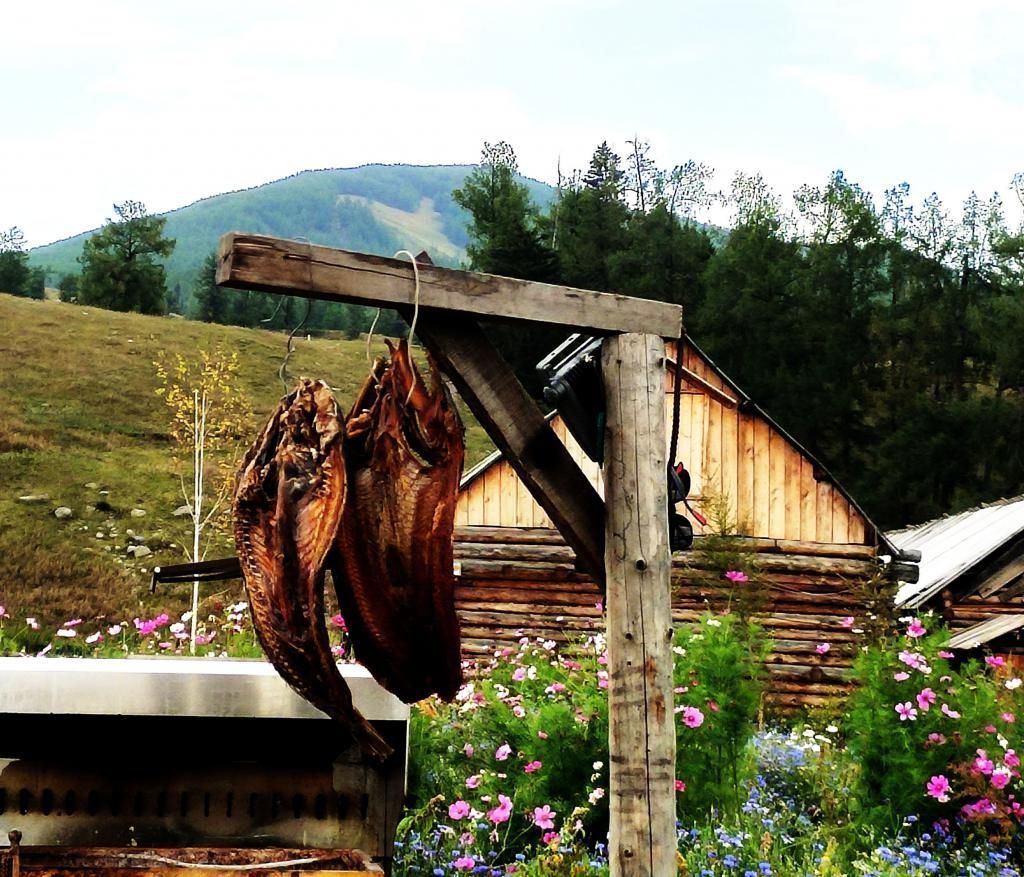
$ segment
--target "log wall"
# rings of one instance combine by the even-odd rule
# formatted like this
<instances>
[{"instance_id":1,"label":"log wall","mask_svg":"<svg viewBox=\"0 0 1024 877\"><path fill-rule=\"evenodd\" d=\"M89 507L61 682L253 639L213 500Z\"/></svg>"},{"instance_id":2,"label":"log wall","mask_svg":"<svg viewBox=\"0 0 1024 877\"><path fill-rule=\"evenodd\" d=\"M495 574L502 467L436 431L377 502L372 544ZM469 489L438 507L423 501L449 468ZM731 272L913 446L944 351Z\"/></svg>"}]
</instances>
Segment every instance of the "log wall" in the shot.
<instances>
[{"instance_id":1,"label":"log wall","mask_svg":"<svg viewBox=\"0 0 1024 877\"><path fill-rule=\"evenodd\" d=\"M870 524L803 451L757 411L745 405L721 374L692 345L683 343L683 365L687 370L681 388L679 458L692 475L691 504L707 512L713 498L724 498L741 532L754 536L837 544L874 544L876 537ZM507 463L499 459L467 478L457 506L456 523L463 526L552 527L551 522ZM588 459L557 416L551 425L601 495L604 487L599 465ZM673 403L674 370L665 369L666 442L670 435ZM670 360L675 354L675 345L669 342L665 351ZM701 526L694 520L695 532L701 534Z\"/></svg>"},{"instance_id":2,"label":"log wall","mask_svg":"<svg viewBox=\"0 0 1024 877\"><path fill-rule=\"evenodd\" d=\"M848 674L861 637L839 623L847 615L863 621L862 585L875 573L874 548L840 543L827 544L762 538L743 540L743 549L756 553L759 598L753 616L775 643L768 661L768 700L781 709L826 705L849 692ZM456 532L457 604L462 625L463 647L467 656L486 656L507 645L515 645L521 636L540 637L562 643L603 628L600 589L593 581L575 570L573 553L556 532L543 528L459 527ZM677 623L696 619L708 611L723 611L752 594L750 585L737 585L748 591L727 591L719 574L700 567L696 553L676 553L673 562L673 619ZM825 655L817 654L816 647L825 641L832 647Z\"/></svg>"}]
</instances>

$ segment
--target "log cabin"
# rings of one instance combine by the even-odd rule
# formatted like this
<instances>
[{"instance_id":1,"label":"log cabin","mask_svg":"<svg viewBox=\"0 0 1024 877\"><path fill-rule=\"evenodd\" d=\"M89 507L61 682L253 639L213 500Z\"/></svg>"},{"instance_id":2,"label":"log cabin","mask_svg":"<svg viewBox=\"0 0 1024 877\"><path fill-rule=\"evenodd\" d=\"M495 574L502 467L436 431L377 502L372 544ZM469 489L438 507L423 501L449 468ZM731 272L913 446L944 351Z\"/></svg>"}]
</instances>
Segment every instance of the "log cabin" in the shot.
<instances>
[{"instance_id":1,"label":"log cabin","mask_svg":"<svg viewBox=\"0 0 1024 877\"><path fill-rule=\"evenodd\" d=\"M1005 499L888 534L889 538L898 549L920 551L922 556L918 582L902 584L896 595L896 607L911 611L932 610L945 621L953 633L949 647L967 656L976 655L982 650L1006 656L1018 667L1024 666L1024 496Z\"/></svg>"},{"instance_id":2,"label":"log cabin","mask_svg":"<svg viewBox=\"0 0 1024 877\"><path fill-rule=\"evenodd\" d=\"M691 475L690 504L711 519L707 528L691 517L697 539L692 550L676 552L673 558L673 618L677 624L703 615L745 605L774 642L768 665L768 700L781 709L829 705L849 690L849 670L861 636L858 628L870 614L887 611L892 592L880 587L882 563L902 555L822 464L777 424L687 337L679 346L666 342L665 371L666 433L671 431L677 356L681 356L678 455ZM506 460L497 451L464 475L456 515L457 600L463 629L463 647L468 654L485 655L524 636L564 641L592 630L601 617L599 585L576 569L574 554ZM705 547L710 535L729 530L737 534L728 547L749 559L750 582L728 583ZM559 415L551 415L551 426L600 494L603 490L602 471L584 452ZM899 563L905 577L913 577L912 565Z\"/></svg>"}]
</instances>

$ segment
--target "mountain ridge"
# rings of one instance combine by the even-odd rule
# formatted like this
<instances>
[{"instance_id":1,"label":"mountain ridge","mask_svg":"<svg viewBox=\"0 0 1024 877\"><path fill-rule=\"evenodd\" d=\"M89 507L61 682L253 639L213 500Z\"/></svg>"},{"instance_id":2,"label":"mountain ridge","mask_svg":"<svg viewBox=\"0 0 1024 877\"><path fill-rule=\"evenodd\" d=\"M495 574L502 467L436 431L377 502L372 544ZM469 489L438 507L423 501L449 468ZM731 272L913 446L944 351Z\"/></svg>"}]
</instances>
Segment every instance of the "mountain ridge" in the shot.
<instances>
[{"instance_id":1,"label":"mountain ridge","mask_svg":"<svg viewBox=\"0 0 1024 877\"><path fill-rule=\"evenodd\" d=\"M250 187L206 196L183 206L157 214L167 219L165 234L177 241L174 253L166 260L169 290L179 303L187 304L194 277L207 254L214 250L222 233L235 230L309 240L314 243L387 255L404 248L427 248L441 265L457 266L463 258L466 242L466 213L451 200L451 192L462 184L473 165L420 165L371 163L347 168L309 169ZM77 258L86 239L100 229L92 229L29 250L30 263L46 268L48 284L55 285L64 274L78 272ZM546 183L522 177L534 200L543 207L554 198L555 188ZM429 202L430 212L429 234L424 234L424 203Z\"/></svg>"}]
</instances>

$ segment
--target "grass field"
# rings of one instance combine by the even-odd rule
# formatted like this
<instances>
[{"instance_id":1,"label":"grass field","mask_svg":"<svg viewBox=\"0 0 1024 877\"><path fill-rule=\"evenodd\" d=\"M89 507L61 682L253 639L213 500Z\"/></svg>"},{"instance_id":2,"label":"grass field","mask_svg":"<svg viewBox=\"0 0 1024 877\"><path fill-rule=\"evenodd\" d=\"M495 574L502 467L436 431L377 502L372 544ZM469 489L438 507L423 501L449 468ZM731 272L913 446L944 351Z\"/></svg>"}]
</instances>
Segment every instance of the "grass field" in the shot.
<instances>
[{"instance_id":1,"label":"grass field","mask_svg":"<svg viewBox=\"0 0 1024 877\"><path fill-rule=\"evenodd\" d=\"M221 326L165 317L147 317L48 301L35 301L0 295L0 604L53 623L76 617L137 615L155 608L175 609L184 605L189 586L177 586L152 596L148 592L149 573L154 565L185 561L182 545L190 540L190 519L172 515L184 502L174 458L169 415L156 390L159 386L154 361L162 355L180 353L189 358L220 345L239 354L243 387L252 403L248 414L254 436L283 392L277 375L286 339L281 333ZM344 411L368 372L364 341L299 340L290 364L290 375L322 378L334 386ZM491 450L485 433L467 417L467 468ZM129 529L145 539L153 554L137 560L126 553ZM209 558L234 552L225 532L210 549ZM74 516L59 521L53 511L62 505L71 508ZM240 594L239 583L222 596ZM21 501L22 496L46 497L34 502ZM132 509L142 509L146 515L132 518Z\"/></svg>"}]
</instances>

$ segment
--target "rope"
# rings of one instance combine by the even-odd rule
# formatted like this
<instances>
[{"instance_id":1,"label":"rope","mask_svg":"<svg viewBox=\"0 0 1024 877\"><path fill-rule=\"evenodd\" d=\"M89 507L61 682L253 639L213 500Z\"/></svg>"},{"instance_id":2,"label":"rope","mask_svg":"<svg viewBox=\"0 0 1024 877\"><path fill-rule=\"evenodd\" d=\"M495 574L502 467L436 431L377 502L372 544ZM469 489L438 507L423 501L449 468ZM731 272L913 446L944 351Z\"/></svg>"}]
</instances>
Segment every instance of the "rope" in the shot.
<instances>
[{"instance_id":1,"label":"rope","mask_svg":"<svg viewBox=\"0 0 1024 877\"><path fill-rule=\"evenodd\" d=\"M682 371L682 339L678 339L675 344L674 392L673 397L673 410L669 465L674 468L677 456L680 420L681 389Z\"/></svg>"},{"instance_id":2,"label":"rope","mask_svg":"<svg viewBox=\"0 0 1024 877\"><path fill-rule=\"evenodd\" d=\"M414 312L412 321L410 325L408 338L410 347L415 332L419 314L420 286L420 278L418 264L415 256L409 250L400 250L395 255L396 258L403 254L407 255L411 261L413 269L415 286L414 293ZM415 377L416 373L414 368L413 373L414 379L411 385L404 404L408 405L415 389Z\"/></svg>"}]
</instances>

